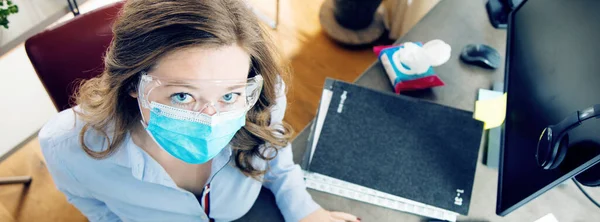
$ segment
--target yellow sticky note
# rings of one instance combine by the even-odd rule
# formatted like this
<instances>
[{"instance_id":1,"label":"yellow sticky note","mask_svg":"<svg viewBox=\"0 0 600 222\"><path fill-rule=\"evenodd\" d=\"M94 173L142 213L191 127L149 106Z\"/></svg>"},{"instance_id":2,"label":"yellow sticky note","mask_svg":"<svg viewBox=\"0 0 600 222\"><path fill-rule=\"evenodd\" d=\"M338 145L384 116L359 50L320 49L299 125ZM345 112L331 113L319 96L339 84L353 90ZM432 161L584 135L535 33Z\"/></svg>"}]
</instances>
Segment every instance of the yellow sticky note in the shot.
<instances>
[{"instance_id":1,"label":"yellow sticky note","mask_svg":"<svg viewBox=\"0 0 600 222\"><path fill-rule=\"evenodd\" d=\"M474 118L483 122L484 122L484 129L488 129L497 127L501 125L504 121L506 115L506 111L507 95L505 92L502 96L499 96L492 99L480 100L476 101L475 106L475 111Z\"/></svg>"}]
</instances>

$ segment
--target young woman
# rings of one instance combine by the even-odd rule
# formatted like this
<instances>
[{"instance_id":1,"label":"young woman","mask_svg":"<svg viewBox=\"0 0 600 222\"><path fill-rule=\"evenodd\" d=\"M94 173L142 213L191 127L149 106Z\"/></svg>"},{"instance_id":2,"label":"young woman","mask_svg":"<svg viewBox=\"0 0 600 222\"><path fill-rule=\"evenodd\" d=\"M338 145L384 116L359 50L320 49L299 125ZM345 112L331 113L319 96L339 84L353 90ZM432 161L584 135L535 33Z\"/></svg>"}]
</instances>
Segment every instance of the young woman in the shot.
<instances>
[{"instance_id":1,"label":"young woman","mask_svg":"<svg viewBox=\"0 0 600 222\"><path fill-rule=\"evenodd\" d=\"M329 212L320 208L306 191L300 168L293 163L289 127L282 122L286 104L285 90L282 76L288 73L279 60L275 49L251 12L241 0L128 0L113 27L114 37L105 56L105 69L101 76L85 81L80 87L76 97L77 106L60 113L45 125L38 136L50 171L59 190L91 221L230 221L241 217L252 207L263 185L271 190L286 221L359 221L355 216L338 212Z\"/></svg>"}]
</instances>

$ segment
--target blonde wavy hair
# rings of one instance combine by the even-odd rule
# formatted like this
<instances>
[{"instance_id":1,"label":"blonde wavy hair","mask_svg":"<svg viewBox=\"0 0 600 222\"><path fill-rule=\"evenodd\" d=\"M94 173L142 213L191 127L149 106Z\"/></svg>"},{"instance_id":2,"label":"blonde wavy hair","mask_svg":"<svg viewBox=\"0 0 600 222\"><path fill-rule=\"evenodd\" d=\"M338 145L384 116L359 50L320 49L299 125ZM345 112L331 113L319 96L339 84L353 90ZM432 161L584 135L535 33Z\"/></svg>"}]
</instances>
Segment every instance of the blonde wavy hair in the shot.
<instances>
[{"instance_id":1,"label":"blonde wavy hair","mask_svg":"<svg viewBox=\"0 0 600 222\"><path fill-rule=\"evenodd\" d=\"M275 104L280 77L284 79L289 75L288 66L284 64L268 34L245 4L239 0L129 0L124 5L113 27L113 38L104 58L105 68L101 75L83 82L75 96L75 102L81 109L77 113L86 124L81 131L79 140L83 149L89 156L99 159L106 158L116 150L124 140L127 132L140 122L141 116L136 99L131 96L130 92L136 92L141 73L148 70L157 63L160 58L170 52L190 47L215 47L238 44L248 52L251 58L251 70L249 78L260 72L264 80L263 89L255 106L248 112L245 126L237 132L231 143L234 153L236 166L247 176L257 177L266 173L266 169L261 169L252 165L252 160L256 157L268 161L275 157L265 152L270 149L258 149L267 142L275 151L287 145L292 133L288 123L271 127L271 110ZM91 150L84 142L84 133L91 129L101 132L109 142L107 148L100 151Z\"/></svg>"}]
</instances>

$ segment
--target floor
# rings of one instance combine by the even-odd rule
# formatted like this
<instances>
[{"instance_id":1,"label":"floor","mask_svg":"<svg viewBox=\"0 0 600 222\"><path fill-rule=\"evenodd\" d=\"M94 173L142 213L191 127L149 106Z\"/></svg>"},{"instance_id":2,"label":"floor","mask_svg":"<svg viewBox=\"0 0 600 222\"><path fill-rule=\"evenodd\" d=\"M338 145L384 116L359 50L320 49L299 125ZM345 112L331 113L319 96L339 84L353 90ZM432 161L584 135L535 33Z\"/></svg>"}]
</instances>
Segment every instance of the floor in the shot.
<instances>
[{"instance_id":1,"label":"floor","mask_svg":"<svg viewBox=\"0 0 600 222\"><path fill-rule=\"evenodd\" d=\"M294 73L290 86L288 98L288 108L285 119L297 132L305 127L315 115L324 79L329 77L347 81L352 81L377 59L369 48L357 49L349 49L341 47L330 40L322 31L318 19L319 7L324 0L282 0L280 6L281 12L280 23L277 30L271 32L284 55L292 65ZM21 185L5 185L0 188L0 222L29 221L87 221L74 207L67 203L65 198L55 187L47 170L39 148L37 138L33 137L15 153L0 163L0 176L31 175L34 179L29 188L25 188ZM249 0L269 16L274 15L275 0ZM404 20L401 32L407 32L425 13L413 13ZM102 0L90 0L89 3L97 2ZM438 1L429 1L433 4Z\"/></svg>"},{"instance_id":2,"label":"floor","mask_svg":"<svg viewBox=\"0 0 600 222\"><path fill-rule=\"evenodd\" d=\"M0 109L0 161L23 142L36 133L45 122L57 112L36 74L27 57L23 44L26 39L52 25L72 18L67 2L63 0L19 0L14 2L19 8L19 13L9 16L9 29L0 28L0 71L3 79L0 83L0 102L19 108L7 109ZM81 7L82 12L87 11L99 4L85 4L85 7ZM100 2L105 4L116 0L105 0ZM77 0L81 4L88 0ZM13 92L18 92L20 96L15 96ZM21 118L25 115L29 118Z\"/></svg>"},{"instance_id":3,"label":"floor","mask_svg":"<svg viewBox=\"0 0 600 222\"><path fill-rule=\"evenodd\" d=\"M14 3L19 6L20 12L9 17L10 21L9 29L0 28L0 73L3 79L0 83L0 102L19 108L0 109L0 161L16 147L38 131L41 126L51 117L56 114L56 110L36 74L27 57L23 43L26 39L47 27L51 27L74 17L68 10L67 2L63 0L21 0ZM86 12L105 4L117 1L115 0L92 1L88 5L87 0L78 0L77 3L83 3L80 8L81 12ZM18 96L14 96L14 92L18 92Z\"/></svg>"}]
</instances>

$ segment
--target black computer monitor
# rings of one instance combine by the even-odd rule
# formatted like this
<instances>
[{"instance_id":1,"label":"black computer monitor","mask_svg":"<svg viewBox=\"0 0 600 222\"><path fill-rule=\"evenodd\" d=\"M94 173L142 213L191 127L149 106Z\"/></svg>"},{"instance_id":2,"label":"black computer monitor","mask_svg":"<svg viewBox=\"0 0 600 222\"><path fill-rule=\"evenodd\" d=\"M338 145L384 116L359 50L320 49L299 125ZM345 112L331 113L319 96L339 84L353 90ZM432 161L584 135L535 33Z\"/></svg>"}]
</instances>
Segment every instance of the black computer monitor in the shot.
<instances>
[{"instance_id":1,"label":"black computer monitor","mask_svg":"<svg viewBox=\"0 0 600 222\"><path fill-rule=\"evenodd\" d=\"M507 94L507 111L503 131L499 173L497 205L496 213L502 216L511 212L557 185L583 172L600 161L600 119L591 119L569 132L569 147L568 152L562 164L554 170L545 170L537 164L536 157L537 143L541 133L546 126L557 123L572 113L600 103L600 23L600 0L526 0L509 15L505 86Z\"/></svg>"}]
</instances>

